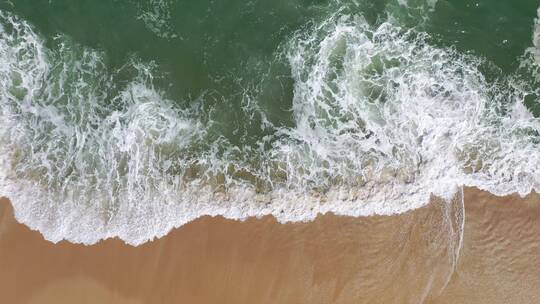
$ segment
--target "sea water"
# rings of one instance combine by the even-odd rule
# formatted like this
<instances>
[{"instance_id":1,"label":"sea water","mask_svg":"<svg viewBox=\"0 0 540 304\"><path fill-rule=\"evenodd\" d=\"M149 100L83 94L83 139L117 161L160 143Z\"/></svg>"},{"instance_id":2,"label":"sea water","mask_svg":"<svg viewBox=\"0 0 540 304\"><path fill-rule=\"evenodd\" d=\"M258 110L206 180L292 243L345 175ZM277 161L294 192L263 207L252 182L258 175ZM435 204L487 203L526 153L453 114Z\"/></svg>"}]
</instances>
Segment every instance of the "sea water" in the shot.
<instances>
[{"instance_id":1,"label":"sea water","mask_svg":"<svg viewBox=\"0 0 540 304\"><path fill-rule=\"evenodd\" d=\"M55 242L62 240L88 244L116 236L136 246L206 214L236 219L272 215L282 222L311 220L323 213L358 216L398 214L424 206L433 194L449 200L464 186L476 187L500 196L518 192L521 196L540 189L540 19L537 1L464 1L404 0L354 1L292 0L214 1L156 0L130 1L17 0L0 2L0 195L11 199L17 219Z\"/></svg>"}]
</instances>

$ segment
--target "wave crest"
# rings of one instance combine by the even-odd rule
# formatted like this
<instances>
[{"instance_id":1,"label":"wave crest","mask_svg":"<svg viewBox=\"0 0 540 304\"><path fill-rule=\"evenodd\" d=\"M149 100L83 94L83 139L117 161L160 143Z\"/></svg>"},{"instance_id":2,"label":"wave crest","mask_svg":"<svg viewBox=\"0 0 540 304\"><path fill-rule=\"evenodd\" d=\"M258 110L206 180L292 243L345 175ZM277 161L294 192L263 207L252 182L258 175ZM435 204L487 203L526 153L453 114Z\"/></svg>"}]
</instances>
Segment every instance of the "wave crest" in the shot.
<instances>
[{"instance_id":1,"label":"wave crest","mask_svg":"<svg viewBox=\"0 0 540 304\"><path fill-rule=\"evenodd\" d=\"M105 62L105 54L79 46L65 37L56 38L53 48L47 48L28 24L9 14L0 13L0 111L0 193L12 199L17 218L52 241L66 240L91 244L108 237L119 237L131 244L139 244L203 215L222 215L229 218L242 218L272 214L280 221L304 221L326 212L353 216L398 213L424 206L432 194L450 199L459 186L473 186L501 195L517 192L523 195L540 188L539 122L523 104L529 94L516 78L509 77L490 84L481 73L482 61L454 50L434 47L426 34L403 29L391 21L372 26L360 16L332 16L322 23L295 36L284 48L294 82L293 114L294 128L268 127L274 132L259 139L255 146L235 146L222 136L208 136L210 121L203 120L209 115L197 107L181 108L153 86L153 66L131 59L122 70L111 70Z\"/></svg>"}]
</instances>

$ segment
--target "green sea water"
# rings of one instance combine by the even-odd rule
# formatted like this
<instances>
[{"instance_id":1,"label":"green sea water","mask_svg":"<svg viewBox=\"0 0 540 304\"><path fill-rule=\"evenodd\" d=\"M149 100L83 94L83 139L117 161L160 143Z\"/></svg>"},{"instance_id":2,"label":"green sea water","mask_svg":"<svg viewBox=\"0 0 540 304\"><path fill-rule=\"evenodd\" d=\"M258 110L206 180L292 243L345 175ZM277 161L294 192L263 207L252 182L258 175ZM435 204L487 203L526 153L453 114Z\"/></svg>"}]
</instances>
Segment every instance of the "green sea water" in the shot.
<instances>
[{"instance_id":1,"label":"green sea water","mask_svg":"<svg viewBox=\"0 0 540 304\"><path fill-rule=\"evenodd\" d=\"M282 221L306 220L326 211L352 215L393 214L423 206L432 192L450 198L457 187L474 186L499 194L540 190L539 74L538 1L355 0L347 1L297 0L254 1L182 0L19 0L0 2L0 107L4 120L0 134L1 155L0 193L12 197L19 220L41 231L50 239L91 243L108 236L118 236L135 245L203 215L223 215L234 218L272 214Z\"/></svg>"},{"instance_id":2,"label":"green sea water","mask_svg":"<svg viewBox=\"0 0 540 304\"><path fill-rule=\"evenodd\" d=\"M127 59L135 56L145 61L155 62L164 75L159 87L179 103L192 101L204 94L211 96L205 102L221 103L220 110L227 112L225 119L243 119L234 117L243 89L254 86L261 87L259 103L263 103L275 123L291 124L287 114L292 102L292 82L286 62L277 62L275 54L294 33L337 12L362 15L372 24L386 20L388 15L399 19L403 27L415 27L430 34L434 44L449 47L484 58L500 69L497 73L511 73L516 69L525 49L530 47L538 2L533 0L516 1L427 1L423 0L403 1L375 0L371 1L301 1L295 0L263 1L195 1L151 0L143 1L109 0L92 1L88 0L71 1L65 0L21 0L1 3L1 9L13 12L31 23L46 41L52 41L57 35L66 35L81 45L105 51L106 67L113 69L124 65Z\"/></svg>"}]
</instances>

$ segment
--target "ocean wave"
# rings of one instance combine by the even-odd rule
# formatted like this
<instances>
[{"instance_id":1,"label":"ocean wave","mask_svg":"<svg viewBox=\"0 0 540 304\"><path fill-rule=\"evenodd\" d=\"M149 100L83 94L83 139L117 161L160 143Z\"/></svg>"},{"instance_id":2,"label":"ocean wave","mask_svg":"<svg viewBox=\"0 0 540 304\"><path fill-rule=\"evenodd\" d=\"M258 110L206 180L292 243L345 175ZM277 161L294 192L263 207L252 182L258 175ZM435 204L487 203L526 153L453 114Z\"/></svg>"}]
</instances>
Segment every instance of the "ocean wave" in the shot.
<instances>
[{"instance_id":1,"label":"ocean wave","mask_svg":"<svg viewBox=\"0 0 540 304\"><path fill-rule=\"evenodd\" d=\"M540 188L540 121L525 107L524 100L531 97L530 86L512 75L490 84L481 72L482 60L450 49L432 46L428 34L402 28L393 19L373 25L357 15L335 14L319 24L301 31L284 44L278 57L286 58L294 81L293 107L294 127L274 126L266 120L262 127L273 131L259 139L256 145L236 146L223 137L208 136L213 126L206 109L197 106L181 107L154 86L154 65L132 58L119 71L108 68L105 53L78 45L67 37L60 36L47 46L29 24L11 14L2 12L0 19L0 193L12 199L17 219L55 242L65 239L74 242L91 244L105 238L118 237L134 246L164 235L172 229L204 215L241 219L254 216L274 215L281 222L310 220L325 212L351 216L386 215L404 212L426 205L433 194L449 200L461 186L473 186L501 195L516 193L524 195ZM265 114L255 102L240 110Z\"/></svg>"}]
</instances>

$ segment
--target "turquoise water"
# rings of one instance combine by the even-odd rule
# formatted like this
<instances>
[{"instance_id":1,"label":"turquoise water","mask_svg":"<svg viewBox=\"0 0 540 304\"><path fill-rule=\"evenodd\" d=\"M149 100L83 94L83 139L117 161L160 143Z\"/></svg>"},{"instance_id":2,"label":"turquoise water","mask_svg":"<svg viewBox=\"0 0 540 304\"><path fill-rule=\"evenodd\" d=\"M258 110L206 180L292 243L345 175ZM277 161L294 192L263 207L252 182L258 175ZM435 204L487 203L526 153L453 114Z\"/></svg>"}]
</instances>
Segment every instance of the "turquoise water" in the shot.
<instances>
[{"instance_id":1,"label":"turquoise water","mask_svg":"<svg viewBox=\"0 0 540 304\"><path fill-rule=\"evenodd\" d=\"M475 186L499 195L516 192L523 194L540 189L540 141L539 102L540 28L537 24L538 1L330 1L279 0L275 1L85 0L22 0L0 2L0 108L3 120L0 124L0 194L12 198L18 219L43 233L49 239L91 243L114 235L136 245L203 215L223 215L234 219L272 214L282 221L310 220L324 211L357 216L400 213L426 204L431 192L449 199L461 186Z\"/></svg>"}]
</instances>

